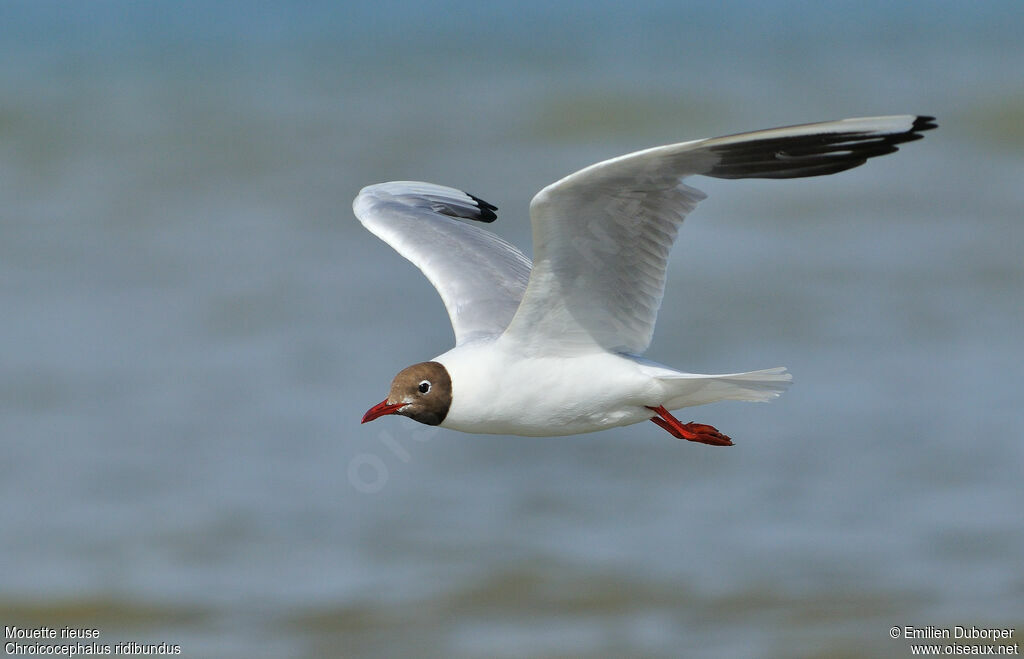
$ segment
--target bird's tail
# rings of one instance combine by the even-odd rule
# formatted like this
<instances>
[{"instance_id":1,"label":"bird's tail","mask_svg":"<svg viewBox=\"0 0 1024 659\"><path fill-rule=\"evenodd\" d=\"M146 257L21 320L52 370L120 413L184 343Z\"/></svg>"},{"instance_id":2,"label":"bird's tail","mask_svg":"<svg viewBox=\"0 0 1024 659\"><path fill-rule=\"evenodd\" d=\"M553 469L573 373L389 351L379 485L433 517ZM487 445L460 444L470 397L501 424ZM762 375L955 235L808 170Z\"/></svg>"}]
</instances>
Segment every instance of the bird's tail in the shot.
<instances>
[{"instance_id":1,"label":"bird's tail","mask_svg":"<svg viewBox=\"0 0 1024 659\"><path fill-rule=\"evenodd\" d=\"M779 367L743 373L721 374L695 374L680 372L660 365L644 364L640 367L649 375L657 379L663 386L665 399L662 403L667 409L671 410L725 400L733 400L765 402L776 398L784 392L792 382L792 377L784 367Z\"/></svg>"}]
</instances>

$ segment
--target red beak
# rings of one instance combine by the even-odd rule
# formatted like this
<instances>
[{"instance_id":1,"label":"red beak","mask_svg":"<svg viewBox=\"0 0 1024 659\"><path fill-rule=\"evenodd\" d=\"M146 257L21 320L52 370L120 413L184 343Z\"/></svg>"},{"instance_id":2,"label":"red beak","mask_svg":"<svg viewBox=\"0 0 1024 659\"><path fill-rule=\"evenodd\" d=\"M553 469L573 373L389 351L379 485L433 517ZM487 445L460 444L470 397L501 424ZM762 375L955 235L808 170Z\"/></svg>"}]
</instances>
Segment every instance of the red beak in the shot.
<instances>
[{"instance_id":1,"label":"red beak","mask_svg":"<svg viewBox=\"0 0 1024 659\"><path fill-rule=\"evenodd\" d=\"M400 408L405 407L405 403L400 403L390 404L386 398L384 401L375 405L368 410L363 417L361 423L365 423L374 420L381 416L392 414L396 413Z\"/></svg>"}]
</instances>

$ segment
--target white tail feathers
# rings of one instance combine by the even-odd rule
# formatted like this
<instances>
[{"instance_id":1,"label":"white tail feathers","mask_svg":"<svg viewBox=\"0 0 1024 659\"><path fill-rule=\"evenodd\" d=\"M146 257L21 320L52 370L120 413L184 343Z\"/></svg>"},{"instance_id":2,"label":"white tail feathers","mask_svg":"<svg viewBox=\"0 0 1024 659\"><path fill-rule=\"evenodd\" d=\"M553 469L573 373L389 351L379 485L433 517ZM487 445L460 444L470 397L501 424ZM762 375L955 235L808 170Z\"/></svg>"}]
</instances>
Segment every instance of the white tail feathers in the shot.
<instances>
[{"instance_id":1,"label":"white tail feathers","mask_svg":"<svg viewBox=\"0 0 1024 659\"><path fill-rule=\"evenodd\" d=\"M727 400L765 402L776 398L784 392L792 382L792 377L784 367L779 367L743 373L723 374L694 374L679 372L660 365L648 363L640 365L643 370L660 381L664 389L665 399L662 404L669 410Z\"/></svg>"}]
</instances>

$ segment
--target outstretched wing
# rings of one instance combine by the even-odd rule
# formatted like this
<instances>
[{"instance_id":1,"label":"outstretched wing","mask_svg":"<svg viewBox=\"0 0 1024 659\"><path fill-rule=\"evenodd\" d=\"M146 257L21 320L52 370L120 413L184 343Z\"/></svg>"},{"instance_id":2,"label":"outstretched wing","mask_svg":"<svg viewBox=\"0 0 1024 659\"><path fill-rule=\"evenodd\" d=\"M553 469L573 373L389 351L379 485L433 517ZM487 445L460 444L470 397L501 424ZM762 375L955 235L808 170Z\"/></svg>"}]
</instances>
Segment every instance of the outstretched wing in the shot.
<instances>
[{"instance_id":1,"label":"outstretched wing","mask_svg":"<svg viewBox=\"0 0 1024 659\"><path fill-rule=\"evenodd\" d=\"M773 129L652 148L591 165L546 187L530 203L535 261L523 301L503 337L519 342L526 353L537 354L567 354L601 349L639 355L649 346L665 285L667 259L682 220L706 195L682 182L688 176L703 175L721 178L794 178L830 174L859 166L869 158L895 152L898 144L921 138L920 132L936 127L932 118L906 115L843 120Z\"/></svg>"},{"instance_id":2,"label":"outstretched wing","mask_svg":"<svg viewBox=\"0 0 1024 659\"><path fill-rule=\"evenodd\" d=\"M353 211L363 225L419 268L438 291L449 315L458 345L477 339L495 337L505 330L519 305L530 274L531 262L517 248L490 232L455 218L490 222L494 220L496 207L471 195L455 189L421 182L391 182L369 186L360 191L353 203Z\"/></svg>"}]
</instances>

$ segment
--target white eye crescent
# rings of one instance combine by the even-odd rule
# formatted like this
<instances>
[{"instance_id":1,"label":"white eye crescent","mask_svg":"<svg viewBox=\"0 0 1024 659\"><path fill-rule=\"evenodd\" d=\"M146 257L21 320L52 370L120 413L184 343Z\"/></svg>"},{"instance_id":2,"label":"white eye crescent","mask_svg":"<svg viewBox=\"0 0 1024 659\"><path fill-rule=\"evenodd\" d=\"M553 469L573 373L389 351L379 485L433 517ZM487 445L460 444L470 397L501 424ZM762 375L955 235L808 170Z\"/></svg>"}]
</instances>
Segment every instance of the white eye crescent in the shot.
<instances>
[{"instance_id":1,"label":"white eye crescent","mask_svg":"<svg viewBox=\"0 0 1024 659\"><path fill-rule=\"evenodd\" d=\"M419 383L418 387L418 391L422 394L430 393L429 392L431 388L431 384L428 380L424 380Z\"/></svg>"}]
</instances>

